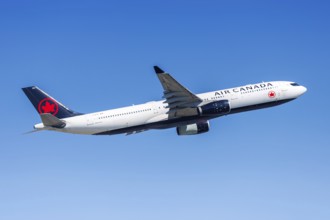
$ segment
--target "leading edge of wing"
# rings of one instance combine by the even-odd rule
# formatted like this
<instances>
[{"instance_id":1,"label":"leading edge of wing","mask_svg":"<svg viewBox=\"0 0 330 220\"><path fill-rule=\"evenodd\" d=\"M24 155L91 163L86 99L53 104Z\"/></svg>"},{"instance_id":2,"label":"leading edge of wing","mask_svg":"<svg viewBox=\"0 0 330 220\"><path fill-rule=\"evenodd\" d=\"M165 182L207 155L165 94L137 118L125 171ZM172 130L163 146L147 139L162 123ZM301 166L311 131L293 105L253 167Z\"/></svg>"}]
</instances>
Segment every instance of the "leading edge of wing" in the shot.
<instances>
[{"instance_id":1,"label":"leading edge of wing","mask_svg":"<svg viewBox=\"0 0 330 220\"><path fill-rule=\"evenodd\" d=\"M157 66L154 66L154 69L157 74L157 75L164 90L163 93L164 94L163 98L166 98L165 102L168 103L168 107L173 115L176 115L175 112L180 109L193 108L203 101L203 100L198 97L177 81L168 73L167 73L163 70Z\"/></svg>"}]
</instances>

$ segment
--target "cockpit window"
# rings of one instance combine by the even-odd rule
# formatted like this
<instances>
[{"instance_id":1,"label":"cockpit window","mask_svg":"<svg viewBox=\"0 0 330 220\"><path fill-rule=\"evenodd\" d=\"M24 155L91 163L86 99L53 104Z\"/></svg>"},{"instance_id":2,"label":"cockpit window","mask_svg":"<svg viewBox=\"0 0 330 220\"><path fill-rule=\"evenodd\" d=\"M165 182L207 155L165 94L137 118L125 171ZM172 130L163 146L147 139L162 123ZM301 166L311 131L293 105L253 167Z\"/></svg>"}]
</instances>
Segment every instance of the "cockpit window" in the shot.
<instances>
[{"instance_id":1,"label":"cockpit window","mask_svg":"<svg viewBox=\"0 0 330 220\"><path fill-rule=\"evenodd\" d=\"M297 83L292 83L289 85L296 86L301 86Z\"/></svg>"}]
</instances>

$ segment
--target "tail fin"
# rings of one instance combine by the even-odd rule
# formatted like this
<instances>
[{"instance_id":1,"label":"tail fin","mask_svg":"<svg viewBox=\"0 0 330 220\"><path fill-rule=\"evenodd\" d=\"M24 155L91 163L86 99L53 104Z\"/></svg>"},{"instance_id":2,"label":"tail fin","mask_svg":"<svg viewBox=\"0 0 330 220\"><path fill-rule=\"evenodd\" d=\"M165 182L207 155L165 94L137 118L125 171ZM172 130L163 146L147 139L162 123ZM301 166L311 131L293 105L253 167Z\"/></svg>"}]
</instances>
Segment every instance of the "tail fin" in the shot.
<instances>
[{"instance_id":1,"label":"tail fin","mask_svg":"<svg viewBox=\"0 0 330 220\"><path fill-rule=\"evenodd\" d=\"M81 115L81 113L75 112L66 107L62 104L37 87L36 86L32 86L30 87L22 88L23 91L29 99L39 114L49 113L61 119L62 118L66 118Z\"/></svg>"}]
</instances>

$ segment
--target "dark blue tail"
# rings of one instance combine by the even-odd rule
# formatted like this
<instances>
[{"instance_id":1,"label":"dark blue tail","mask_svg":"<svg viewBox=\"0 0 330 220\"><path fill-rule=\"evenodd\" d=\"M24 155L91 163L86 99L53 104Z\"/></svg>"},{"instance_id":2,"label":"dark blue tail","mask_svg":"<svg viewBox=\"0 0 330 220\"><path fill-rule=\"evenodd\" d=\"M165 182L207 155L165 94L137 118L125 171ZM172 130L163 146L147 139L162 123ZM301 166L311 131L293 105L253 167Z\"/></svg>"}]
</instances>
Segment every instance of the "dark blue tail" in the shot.
<instances>
[{"instance_id":1,"label":"dark blue tail","mask_svg":"<svg viewBox=\"0 0 330 220\"><path fill-rule=\"evenodd\" d=\"M50 113L58 118L66 118L81 115L81 113L75 112L66 107L62 104L37 87L33 86L31 87L22 88L23 91L29 99L39 114L46 113Z\"/></svg>"}]
</instances>

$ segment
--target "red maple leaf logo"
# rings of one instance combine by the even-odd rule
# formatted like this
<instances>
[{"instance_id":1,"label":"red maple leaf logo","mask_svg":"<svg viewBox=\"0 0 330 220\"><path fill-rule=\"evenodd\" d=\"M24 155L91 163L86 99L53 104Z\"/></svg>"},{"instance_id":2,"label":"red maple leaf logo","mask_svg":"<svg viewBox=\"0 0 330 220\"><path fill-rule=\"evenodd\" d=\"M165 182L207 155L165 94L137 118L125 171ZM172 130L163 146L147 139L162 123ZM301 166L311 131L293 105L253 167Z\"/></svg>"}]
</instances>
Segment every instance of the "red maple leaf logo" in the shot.
<instances>
[{"instance_id":1,"label":"red maple leaf logo","mask_svg":"<svg viewBox=\"0 0 330 220\"><path fill-rule=\"evenodd\" d=\"M50 102L48 101L46 101L45 105L42 106L43 113L50 113L55 112L55 104L50 104Z\"/></svg>"},{"instance_id":2,"label":"red maple leaf logo","mask_svg":"<svg viewBox=\"0 0 330 220\"><path fill-rule=\"evenodd\" d=\"M40 114L45 113L50 113L54 115L56 115L58 113L59 107L58 109L58 104L53 99L49 98L44 98L46 99L41 100L38 105L38 111Z\"/></svg>"},{"instance_id":3,"label":"red maple leaf logo","mask_svg":"<svg viewBox=\"0 0 330 220\"><path fill-rule=\"evenodd\" d=\"M276 95L277 94L273 91L270 91L268 94L268 95L270 98L274 98Z\"/></svg>"}]
</instances>

